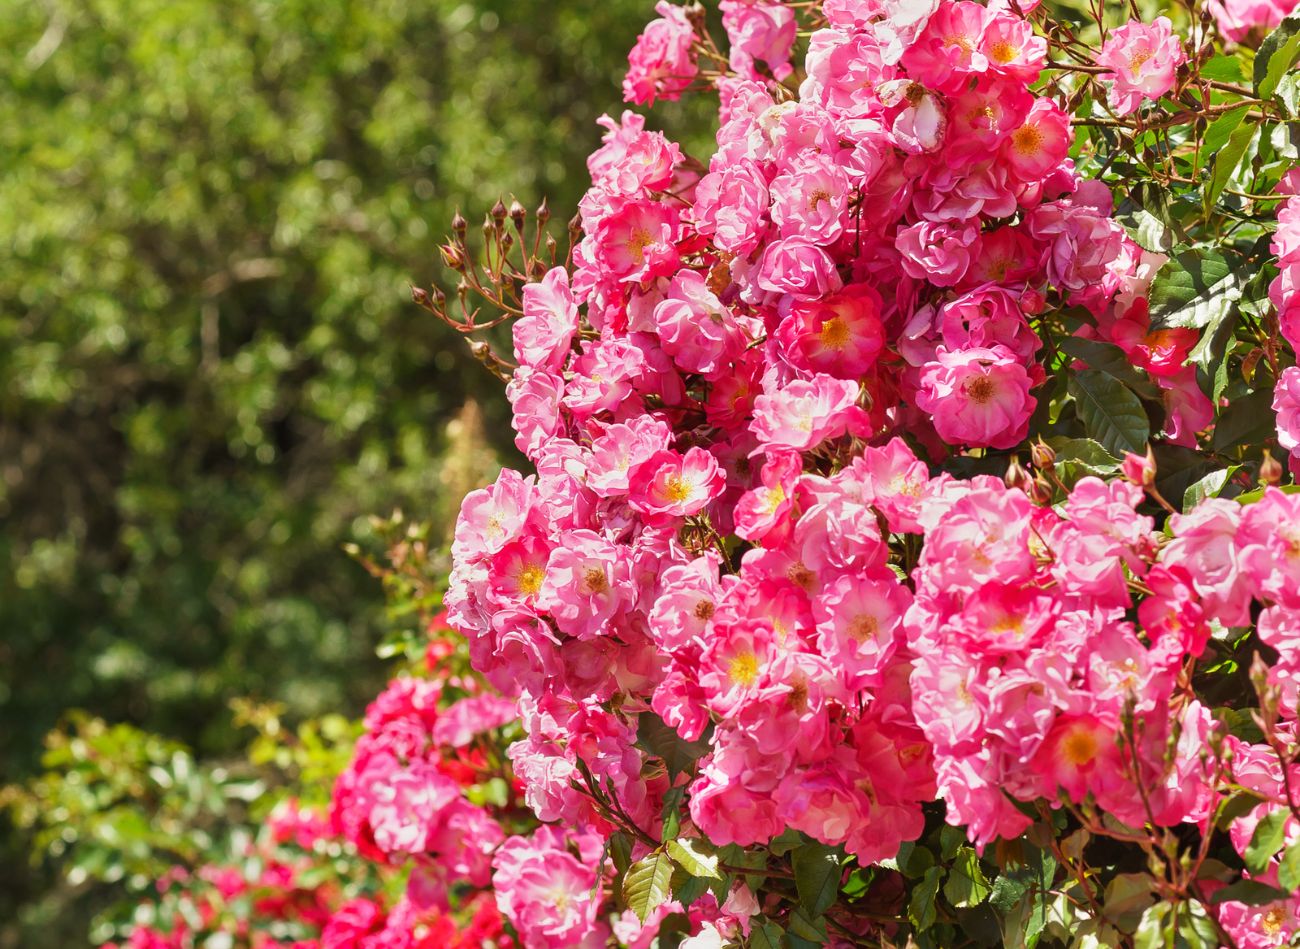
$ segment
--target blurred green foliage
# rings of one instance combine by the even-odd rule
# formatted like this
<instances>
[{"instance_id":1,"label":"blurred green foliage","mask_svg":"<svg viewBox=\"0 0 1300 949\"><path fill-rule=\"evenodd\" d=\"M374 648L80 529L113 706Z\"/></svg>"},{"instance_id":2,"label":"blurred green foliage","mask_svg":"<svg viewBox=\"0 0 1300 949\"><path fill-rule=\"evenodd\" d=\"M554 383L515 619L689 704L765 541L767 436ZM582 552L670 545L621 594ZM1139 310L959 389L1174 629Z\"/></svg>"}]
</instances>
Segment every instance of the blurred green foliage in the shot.
<instances>
[{"instance_id":1,"label":"blurred green foliage","mask_svg":"<svg viewBox=\"0 0 1300 949\"><path fill-rule=\"evenodd\" d=\"M0 248L0 717L0 782L20 780L36 768L42 735L72 706L182 740L201 757L228 754L239 742L224 707L234 695L283 702L290 718L359 710L382 681L373 650L385 626L379 586L339 548L368 531L366 515L400 506L447 524L464 490L487 475L483 452L447 458L447 425L467 399L478 399L495 448L510 451L498 384L465 355L461 341L409 302L408 284L438 278L435 245L457 205L481 213L504 191L533 206L546 194L561 230L586 183L583 159L598 141L597 114L618 111L626 50L652 13L648 0L74 0L0 0ZM17 910L44 883L26 872L12 831L0 827L0 947L20 945L19 918L48 925L51 920ZM680 124L703 130L697 111ZM45 929L41 946L61 944Z\"/></svg>"}]
</instances>

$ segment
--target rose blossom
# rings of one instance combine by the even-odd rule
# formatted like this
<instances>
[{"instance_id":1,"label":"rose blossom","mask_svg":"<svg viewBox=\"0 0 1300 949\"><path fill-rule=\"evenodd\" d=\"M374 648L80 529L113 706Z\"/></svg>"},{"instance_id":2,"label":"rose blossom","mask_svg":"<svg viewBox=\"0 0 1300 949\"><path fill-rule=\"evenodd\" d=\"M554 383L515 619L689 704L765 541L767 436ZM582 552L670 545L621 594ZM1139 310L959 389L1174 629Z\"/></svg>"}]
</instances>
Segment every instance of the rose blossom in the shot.
<instances>
[{"instance_id":1,"label":"rose blossom","mask_svg":"<svg viewBox=\"0 0 1300 949\"><path fill-rule=\"evenodd\" d=\"M1161 15L1150 26L1134 20L1110 33L1097 58L1098 65L1109 68L1111 72L1106 78L1111 78L1108 93L1108 104L1121 115L1126 115L1136 111L1144 99L1157 100L1174 87L1177 69L1187 59L1181 43L1173 34L1170 19Z\"/></svg>"}]
</instances>

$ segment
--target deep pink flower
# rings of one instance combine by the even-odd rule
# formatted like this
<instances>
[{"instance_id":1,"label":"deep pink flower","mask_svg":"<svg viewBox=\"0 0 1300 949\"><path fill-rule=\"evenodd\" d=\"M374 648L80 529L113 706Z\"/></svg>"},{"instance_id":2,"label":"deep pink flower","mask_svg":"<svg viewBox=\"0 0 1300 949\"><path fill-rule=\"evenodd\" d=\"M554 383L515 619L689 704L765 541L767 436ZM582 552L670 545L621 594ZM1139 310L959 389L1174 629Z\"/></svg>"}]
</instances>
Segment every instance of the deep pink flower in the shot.
<instances>
[{"instance_id":1,"label":"deep pink flower","mask_svg":"<svg viewBox=\"0 0 1300 949\"><path fill-rule=\"evenodd\" d=\"M695 78L698 70L692 48L696 36L684 9L665 0L659 0L655 8L660 17L650 22L638 38L628 57L629 68L623 82L624 99L630 103L650 105L657 99L676 100Z\"/></svg>"}]
</instances>

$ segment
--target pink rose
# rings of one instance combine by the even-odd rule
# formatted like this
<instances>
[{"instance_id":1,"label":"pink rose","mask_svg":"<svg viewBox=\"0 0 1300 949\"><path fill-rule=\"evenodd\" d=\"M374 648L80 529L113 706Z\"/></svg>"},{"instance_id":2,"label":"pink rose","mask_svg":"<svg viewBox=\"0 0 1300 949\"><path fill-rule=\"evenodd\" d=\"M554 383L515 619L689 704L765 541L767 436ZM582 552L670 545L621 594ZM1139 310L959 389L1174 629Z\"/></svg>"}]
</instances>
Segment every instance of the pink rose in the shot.
<instances>
[{"instance_id":1,"label":"pink rose","mask_svg":"<svg viewBox=\"0 0 1300 949\"><path fill-rule=\"evenodd\" d=\"M1161 15L1150 26L1134 20L1110 33L1097 58L1097 64L1109 68L1108 103L1119 115L1127 115L1137 110L1144 99L1156 100L1173 88L1178 68L1187 58L1180 42L1173 34L1170 19Z\"/></svg>"},{"instance_id":2,"label":"pink rose","mask_svg":"<svg viewBox=\"0 0 1300 949\"><path fill-rule=\"evenodd\" d=\"M940 348L933 361L926 363L921 369L921 386L916 397L917 407L932 415L936 431L948 444L1001 448L1012 448L1026 437L1029 418L1036 404L1029 392L1033 381L1022 363L1002 346L952 351Z\"/></svg>"}]
</instances>

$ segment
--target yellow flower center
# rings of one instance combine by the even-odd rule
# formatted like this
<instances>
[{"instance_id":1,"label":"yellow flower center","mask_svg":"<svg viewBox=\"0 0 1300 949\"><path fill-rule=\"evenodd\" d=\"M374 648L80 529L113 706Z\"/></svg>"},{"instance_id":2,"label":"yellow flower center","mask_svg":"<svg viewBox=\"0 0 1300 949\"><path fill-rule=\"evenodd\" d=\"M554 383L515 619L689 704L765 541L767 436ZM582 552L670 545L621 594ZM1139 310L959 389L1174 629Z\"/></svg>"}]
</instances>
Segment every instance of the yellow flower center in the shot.
<instances>
[{"instance_id":1,"label":"yellow flower center","mask_svg":"<svg viewBox=\"0 0 1300 949\"><path fill-rule=\"evenodd\" d=\"M738 654L731 659L728 670L729 679L736 685L743 687L748 687L754 683L758 675L758 663L755 654L747 651Z\"/></svg>"},{"instance_id":2,"label":"yellow flower center","mask_svg":"<svg viewBox=\"0 0 1300 949\"><path fill-rule=\"evenodd\" d=\"M875 616L868 614L860 614L849 623L847 631L850 638L856 642L861 643L875 638L879 630L879 622Z\"/></svg>"},{"instance_id":3,"label":"yellow flower center","mask_svg":"<svg viewBox=\"0 0 1300 949\"><path fill-rule=\"evenodd\" d=\"M680 503L686 501L691 493L691 486L679 475L672 475L666 481L664 487L664 493L669 502Z\"/></svg>"},{"instance_id":4,"label":"yellow flower center","mask_svg":"<svg viewBox=\"0 0 1300 949\"><path fill-rule=\"evenodd\" d=\"M536 564L531 564L523 568L519 575L518 582L519 591L526 595L535 595L540 591L544 577L544 570Z\"/></svg>"},{"instance_id":5,"label":"yellow flower center","mask_svg":"<svg viewBox=\"0 0 1300 949\"><path fill-rule=\"evenodd\" d=\"M1075 767L1080 767L1091 762L1097 755L1100 749L1096 736L1090 730L1080 729L1071 732L1061 744L1061 753L1067 763Z\"/></svg>"},{"instance_id":6,"label":"yellow flower center","mask_svg":"<svg viewBox=\"0 0 1300 949\"><path fill-rule=\"evenodd\" d=\"M996 62L1004 65L1016 59L1019 53L1019 48L1004 40L994 43L990 50L991 58Z\"/></svg>"},{"instance_id":7,"label":"yellow flower center","mask_svg":"<svg viewBox=\"0 0 1300 949\"><path fill-rule=\"evenodd\" d=\"M1012 146L1020 154L1026 156L1035 154L1042 149L1044 137L1042 132L1035 124L1027 124L1015 131L1012 136Z\"/></svg>"},{"instance_id":8,"label":"yellow flower center","mask_svg":"<svg viewBox=\"0 0 1300 949\"><path fill-rule=\"evenodd\" d=\"M980 405L984 404L991 400L995 394L996 387L992 380L985 376L979 376L963 384L963 389L968 398L973 402Z\"/></svg>"},{"instance_id":9,"label":"yellow flower center","mask_svg":"<svg viewBox=\"0 0 1300 949\"><path fill-rule=\"evenodd\" d=\"M828 349L841 350L850 342L851 333L847 323L842 319L835 317L823 323L819 335L821 344Z\"/></svg>"}]
</instances>

